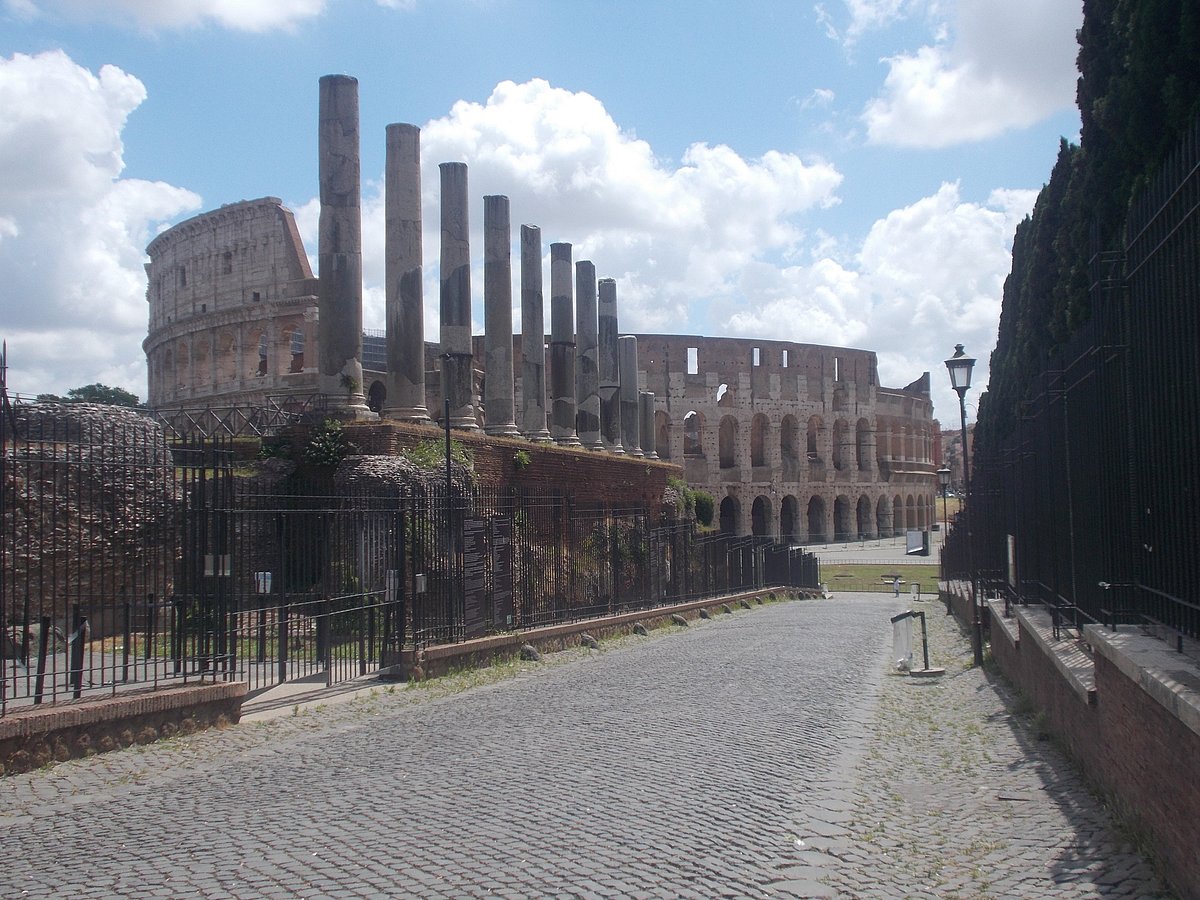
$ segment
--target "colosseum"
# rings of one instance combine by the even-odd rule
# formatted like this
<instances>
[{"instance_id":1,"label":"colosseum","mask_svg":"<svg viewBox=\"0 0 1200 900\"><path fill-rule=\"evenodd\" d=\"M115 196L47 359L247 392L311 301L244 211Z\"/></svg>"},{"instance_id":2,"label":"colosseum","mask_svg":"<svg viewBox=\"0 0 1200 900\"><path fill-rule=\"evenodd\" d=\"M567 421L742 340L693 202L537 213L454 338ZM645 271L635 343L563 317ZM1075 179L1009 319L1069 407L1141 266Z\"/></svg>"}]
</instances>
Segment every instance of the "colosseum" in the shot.
<instances>
[{"instance_id":1,"label":"colosseum","mask_svg":"<svg viewBox=\"0 0 1200 900\"><path fill-rule=\"evenodd\" d=\"M798 543L855 540L891 536L936 523L934 446L937 440L927 373L903 389L878 385L875 352L778 341L675 335L637 334L637 388L653 395L653 440L644 439L648 452L680 466L688 484L714 494L722 528L733 533L771 535ZM149 333L144 345L149 369L149 404L156 409L306 409L317 401L318 288L290 211L276 197L231 204L182 222L158 236L148 247ZM376 413L384 406L388 384L384 336L368 332L363 334L364 393ZM425 343L426 410L441 410L438 344ZM478 335L473 358L474 408L480 426L485 425L485 353ZM516 421L522 421L523 369L520 334L513 337Z\"/></svg>"}]
</instances>

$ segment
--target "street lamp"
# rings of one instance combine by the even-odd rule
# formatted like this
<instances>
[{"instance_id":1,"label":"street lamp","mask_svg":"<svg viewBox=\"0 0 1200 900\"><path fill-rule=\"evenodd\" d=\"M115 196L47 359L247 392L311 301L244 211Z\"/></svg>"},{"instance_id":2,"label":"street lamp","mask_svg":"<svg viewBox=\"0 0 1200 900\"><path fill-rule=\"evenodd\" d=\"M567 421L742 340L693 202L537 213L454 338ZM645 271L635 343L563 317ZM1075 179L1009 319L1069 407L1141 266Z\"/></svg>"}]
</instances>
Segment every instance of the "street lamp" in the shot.
<instances>
[{"instance_id":1,"label":"street lamp","mask_svg":"<svg viewBox=\"0 0 1200 900\"><path fill-rule=\"evenodd\" d=\"M943 535L947 532L948 528L947 497L947 492L951 477L951 471L948 467L944 466L936 471L940 486L943 500Z\"/></svg>"},{"instance_id":2,"label":"street lamp","mask_svg":"<svg viewBox=\"0 0 1200 900\"><path fill-rule=\"evenodd\" d=\"M961 431L965 496L962 513L967 549L967 565L971 588L973 658L976 665L982 665L983 659L981 618L977 598L976 576L973 561L972 535L970 521L971 487L965 400L965 394L970 387L972 371L976 360L966 356L962 344L956 344L954 355L945 361L952 387L958 395L960 403Z\"/></svg>"}]
</instances>

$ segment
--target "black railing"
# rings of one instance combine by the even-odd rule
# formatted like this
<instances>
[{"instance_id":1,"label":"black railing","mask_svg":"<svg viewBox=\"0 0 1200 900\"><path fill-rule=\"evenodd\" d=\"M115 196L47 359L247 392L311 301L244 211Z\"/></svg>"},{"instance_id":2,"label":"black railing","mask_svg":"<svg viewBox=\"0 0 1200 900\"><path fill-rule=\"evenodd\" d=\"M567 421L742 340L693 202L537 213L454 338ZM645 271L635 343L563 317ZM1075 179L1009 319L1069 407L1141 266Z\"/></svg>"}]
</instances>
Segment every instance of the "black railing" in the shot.
<instances>
[{"instance_id":1,"label":"black railing","mask_svg":"<svg viewBox=\"0 0 1200 900\"><path fill-rule=\"evenodd\" d=\"M770 585L817 586L819 575L814 556L767 540L699 532L690 524L652 522L644 510L584 507L567 496L445 486L440 480L348 486L330 477L300 478L286 466L235 472L233 441L225 435L179 439L136 411L38 403L10 405L0 377L3 423L0 463L3 563L0 573L0 636L3 640L0 714L21 707L199 679L245 680L253 691L305 676L340 682L394 664L403 649L638 610Z\"/></svg>"},{"instance_id":2,"label":"black railing","mask_svg":"<svg viewBox=\"0 0 1200 900\"><path fill-rule=\"evenodd\" d=\"M1200 381L1194 375L1200 335L1200 123L1130 208L1123 253L1098 253L1093 261L1092 317L1050 361L1027 395L1016 432L1001 446L979 448L971 500L976 564L983 569L1004 572L1011 588L1023 598L1050 605L1063 623L1152 621L1193 637L1200 637L1200 612L1195 588L1200 582L1200 521L1194 504L1200 488L1195 448L1200 441ZM961 574L961 534L948 536L944 558ZM1008 536L1015 547L1014 571L1008 570Z\"/></svg>"}]
</instances>

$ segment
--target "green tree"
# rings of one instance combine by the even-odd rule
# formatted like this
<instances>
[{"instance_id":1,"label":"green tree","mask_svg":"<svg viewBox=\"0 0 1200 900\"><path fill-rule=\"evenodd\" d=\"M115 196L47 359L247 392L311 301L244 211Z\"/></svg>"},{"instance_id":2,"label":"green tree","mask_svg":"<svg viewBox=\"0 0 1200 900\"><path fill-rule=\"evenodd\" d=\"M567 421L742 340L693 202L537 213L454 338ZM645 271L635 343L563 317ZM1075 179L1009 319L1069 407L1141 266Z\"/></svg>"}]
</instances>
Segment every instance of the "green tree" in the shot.
<instances>
[{"instance_id":1,"label":"green tree","mask_svg":"<svg viewBox=\"0 0 1200 900\"><path fill-rule=\"evenodd\" d=\"M87 385L70 389L65 397L53 394L38 394L36 400L47 402L91 403L132 408L138 408L141 404L138 396L120 387L112 387L99 383L94 383Z\"/></svg>"}]
</instances>

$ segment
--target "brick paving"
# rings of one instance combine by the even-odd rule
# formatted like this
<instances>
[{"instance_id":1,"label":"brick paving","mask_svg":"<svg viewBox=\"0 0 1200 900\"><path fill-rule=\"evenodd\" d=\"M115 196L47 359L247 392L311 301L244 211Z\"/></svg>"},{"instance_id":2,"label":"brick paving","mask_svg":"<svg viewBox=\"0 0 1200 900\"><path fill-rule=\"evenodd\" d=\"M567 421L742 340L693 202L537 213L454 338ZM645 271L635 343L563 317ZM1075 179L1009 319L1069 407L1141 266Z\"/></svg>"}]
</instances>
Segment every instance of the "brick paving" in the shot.
<instances>
[{"instance_id":1,"label":"brick paving","mask_svg":"<svg viewBox=\"0 0 1200 900\"><path fill-rule=\"evenodd\" d=\"M0 826L5 834L0 896L267 897L380 896L744 897L771 896L904 897L1154 897L1160 889L1149 866L1115 834L1103 808L997 684L969 666L970 652L958 630L929 602L934 663L949 668L942 680L925 684L889 673L890 617L908 601L888 594L767 605L641 638L628 638L514 667L513 677L449 679L298 715L99 756L0 780Z\"/></svg>"}]
</instances>

